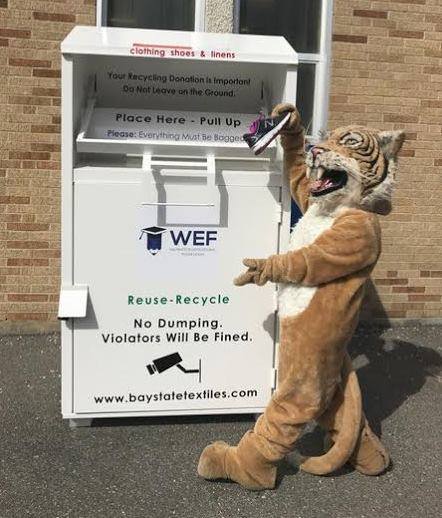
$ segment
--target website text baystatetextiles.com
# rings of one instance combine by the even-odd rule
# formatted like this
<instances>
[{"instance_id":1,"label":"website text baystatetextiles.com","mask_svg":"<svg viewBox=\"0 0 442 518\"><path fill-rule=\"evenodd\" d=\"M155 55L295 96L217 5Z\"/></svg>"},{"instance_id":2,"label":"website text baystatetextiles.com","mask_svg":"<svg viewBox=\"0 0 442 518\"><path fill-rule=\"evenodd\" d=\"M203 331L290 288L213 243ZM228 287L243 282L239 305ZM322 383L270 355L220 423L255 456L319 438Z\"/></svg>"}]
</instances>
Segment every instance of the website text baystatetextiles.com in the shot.
<instances>
[{"instance_id":1,"label":"website text baystatetextiles.com","mask_svg":"<svg viewBox=\"0 0 442 518\"><path fill-rule=\"evenodd\" d=\"M212 400L236 398L245 398L249 399L258 397L258 390L254 389L239 389L230 391L222 390L207 389L200 391L188 391L190 390L151 393L139 394L129 393L122 395L96 395L92 397L96 405L105 404L120 403L124 404L131 403L144 403L148 405L152 403L167 401L183 401Z\"/></svg>"}]
</instances>

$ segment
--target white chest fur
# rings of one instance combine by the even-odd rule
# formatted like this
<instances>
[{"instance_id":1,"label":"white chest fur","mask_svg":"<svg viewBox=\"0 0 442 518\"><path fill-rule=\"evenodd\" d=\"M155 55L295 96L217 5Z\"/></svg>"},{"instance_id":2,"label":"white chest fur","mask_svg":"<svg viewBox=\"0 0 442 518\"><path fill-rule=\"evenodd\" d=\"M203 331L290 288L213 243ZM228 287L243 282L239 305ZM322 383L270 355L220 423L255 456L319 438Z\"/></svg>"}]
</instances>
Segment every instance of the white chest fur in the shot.
<instances>
[{"instance_id":1,"label":"white chest fur","mask_svg":"<svg viewBox=\"0 0 442 518\"><path fill-rule=\"evenodd\" d=\"M314 242L319 235L331 227L335 219L333 216L325 216L320 213L317 206L313 204L295 226L290 237L289 248L290 251L299 249ZM307 308L316 291L317 287L307 287L296 284L287 284L283 283L279 285L278 295L279 311L280 317L296 316Z\"/></svg>"}]
</instances>

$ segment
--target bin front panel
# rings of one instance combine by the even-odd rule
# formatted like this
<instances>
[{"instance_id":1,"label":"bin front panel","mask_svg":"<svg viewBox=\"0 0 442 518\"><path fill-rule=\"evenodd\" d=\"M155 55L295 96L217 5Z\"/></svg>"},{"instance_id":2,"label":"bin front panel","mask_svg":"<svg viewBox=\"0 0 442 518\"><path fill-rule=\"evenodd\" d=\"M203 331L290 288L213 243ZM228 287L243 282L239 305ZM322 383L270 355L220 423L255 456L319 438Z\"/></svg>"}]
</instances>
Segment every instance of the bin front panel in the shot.
<instances>
[{"instance_id":1,"label":"bin front panel","mask_svg":"<svg viewBox=\"0 0 442 518\"><path fill-rule=\"evenodd\" d=\"M198 220L198 207L192 207L192 223L178 224L180 210L185 221L187 207L176 207L173 225L166 224L164 209L142 204L145 197L143 178L126 180L123 172L120 176L110 175L110 181L89 179L74 183L74 283L89 285L88 317L74 322L73 373L74 412L91 414L127 412L178 414L184 412L197 414L211 411L242 412L264 407L271 394L271 374L274 356L275 328L274 285L235 287L231 280L243 271L242 257L265 257L278 251L278 224L275 216L280 196L279 187L220 186L221 213L219 226ZM169 190L176 203L181 191L186 199L204 202L205 193L194 187L174 186Z\"/></svg>"}]
</instances>

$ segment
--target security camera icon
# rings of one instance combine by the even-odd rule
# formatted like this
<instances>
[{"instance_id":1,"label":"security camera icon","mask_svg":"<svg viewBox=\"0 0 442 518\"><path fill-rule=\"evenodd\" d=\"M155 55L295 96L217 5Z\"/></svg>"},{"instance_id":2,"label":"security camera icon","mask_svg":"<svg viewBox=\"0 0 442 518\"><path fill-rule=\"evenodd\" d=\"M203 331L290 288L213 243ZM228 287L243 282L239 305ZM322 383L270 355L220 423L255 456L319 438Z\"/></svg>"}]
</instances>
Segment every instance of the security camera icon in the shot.
<instances>
[{"instance_id":1,"label":"security camera icon","mask_svg":"<svg viewBox=\"0 0 442 518\"><path fill-rule=\"evenodd\" d=\"M180 364L183 360L180 354L177 352L156 359L146 366L148 371L150 375L154 375L156 373L160 374L165 371L171 368L176 366L180 370L186 374L198 374L199 382L201 382L201 360L199 360L199 369L187 369Z\"/></svg>"}]
</instances>

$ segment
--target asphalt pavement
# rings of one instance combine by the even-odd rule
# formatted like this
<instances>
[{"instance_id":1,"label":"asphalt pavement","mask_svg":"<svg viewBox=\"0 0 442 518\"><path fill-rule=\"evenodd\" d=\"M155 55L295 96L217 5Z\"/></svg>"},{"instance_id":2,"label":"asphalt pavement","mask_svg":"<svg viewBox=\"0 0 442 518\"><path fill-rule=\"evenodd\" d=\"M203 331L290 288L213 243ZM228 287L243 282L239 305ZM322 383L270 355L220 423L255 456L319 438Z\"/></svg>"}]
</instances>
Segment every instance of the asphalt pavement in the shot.
<instances>
[{"instance_id":1,"label":"asphalt pavement","mask_svg":"<svg viewBox=\"0 0 442 518\"><path fill-rule=\"evenodd\" d=\"M385 330L366 326L359 329L351 344L351 352L357 367L364 395L366 412L374 428L390 451L393 461L391 469L382 476L370 478L346 468L332 476L320 477L298 472L293 459L281 466L277 490L251 493L232 483L203 481L196 476L196 466L200 452L210 441L222 439L234 444L253 423L253 416L234 416L167 418L105 419L94 421L93 427L72 429L60 417L59 335L0 336L0 518L42 517L109 518L119 517L142 518L268 518L381 518L429 518L442 516L441 495L441 377L442 327L432 326L399 327ZM323 440L319 430L310 425L298 448L304 453L320 453Z\"/></svg>"}]
</instances>

